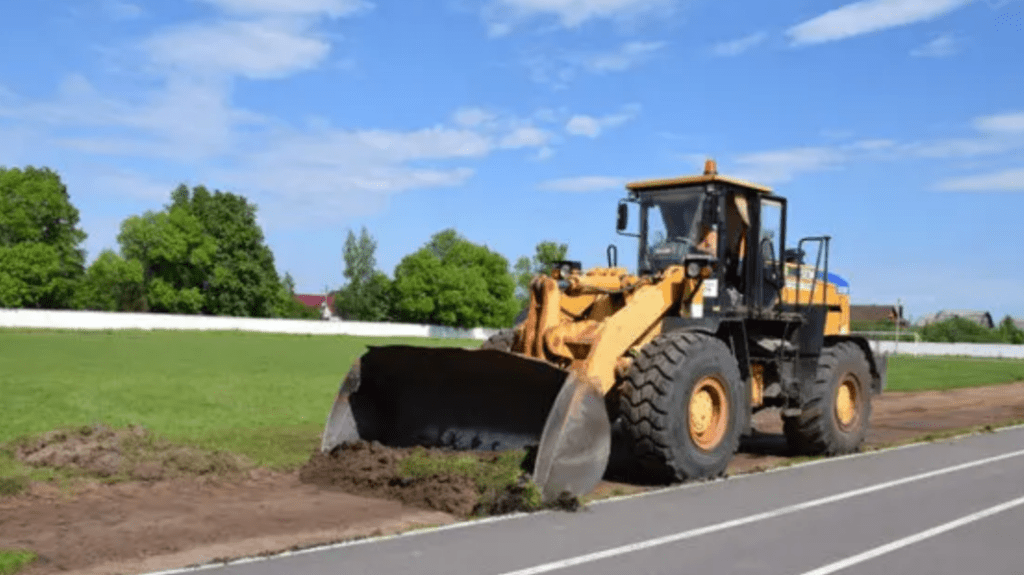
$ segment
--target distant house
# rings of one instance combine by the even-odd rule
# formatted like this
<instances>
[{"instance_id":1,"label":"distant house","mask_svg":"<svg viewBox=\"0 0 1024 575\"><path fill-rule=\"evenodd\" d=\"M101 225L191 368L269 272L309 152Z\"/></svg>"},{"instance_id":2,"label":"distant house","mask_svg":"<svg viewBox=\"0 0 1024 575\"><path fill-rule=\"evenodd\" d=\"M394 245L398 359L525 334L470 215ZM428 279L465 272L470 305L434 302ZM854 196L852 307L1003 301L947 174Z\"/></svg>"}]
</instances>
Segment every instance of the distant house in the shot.
<instances>
[{"instance_id":1,"label":"distant house","mask_svg":"<svg viewBox=\"0 0 1024 575\"><path fill-rule=\"evenodd\" d=\"M892 322L894 325L898 317L901 321L901 325L907 325L907 321L903 319L902 306L888 305L850 305L850 318L851 322Z\"/></svg>"},{"instance_id":2,"label":"distant house","mask_svg":"<svg viewBox=\"0 0 1024 575\"><path fill-rule=\"evenodd\" d=\"M990 329L994 327L994 323L991 315L988 311L970 310L942 310L937 313L924 316L916 324L922 327L934 323L945 321L957 317L969 320L983 327Z\"/></svg>"},{"instance_id":3,"label":"distant house","mask_svg":"<svg viewBox=\"0 0 1024 575\"><path fill-rule=\"evenodd\" d=\"M1022 330L1024 330L1024 318L1011 318L1011 320L1016 328Z\"/></svg>"},{"instance_id":4,"label":"distant house","mask_svg":"<svg viewBox=\"0 0 1024 575\"><path fill-rule=\"evenodd\" d=\"M334 296L325 295L303 294L295 294L295 299L310 309L319 309L322 319L329 320L334 318Z\"/></svg>"}]
</instances>

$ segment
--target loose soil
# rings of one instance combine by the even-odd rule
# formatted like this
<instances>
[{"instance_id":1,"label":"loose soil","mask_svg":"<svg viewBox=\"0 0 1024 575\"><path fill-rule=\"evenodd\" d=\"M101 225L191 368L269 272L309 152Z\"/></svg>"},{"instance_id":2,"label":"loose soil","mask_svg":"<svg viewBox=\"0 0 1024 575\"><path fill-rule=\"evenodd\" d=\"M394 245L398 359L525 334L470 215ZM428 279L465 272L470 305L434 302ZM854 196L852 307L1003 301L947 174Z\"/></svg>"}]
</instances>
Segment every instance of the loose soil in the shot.
<instances>
[{"instance_id":1,"label":"loose soil","mask_svg":"<svg viewBox=\"0 0 1024 575\"><path fill-rule=\"evenodd\" d=\"M353 446L334 458L315 455L300 472L282 473L247 468L244 461L193 451L170 456L176 447L149 439L143 429L114 431L95 427L88 433L62 432L33 443L20 443L18 455L25 462L72 468L93 479L78 479L65 489L49 483L34 483L21 495L0 497L0 549L27 548L41 556L24 574L70 572L91 574L136 573L284 550L453 522L473 512L479 493L468 479L446 476L409 480L396 473L396 465L408 453L371 445ZM1024 419L1024 382L1006 385L936 392L888 393L875 398L867 449L887 445L949 430L1000 424ZM767 411L755 415L756 434L734 459L727 472L735 474L770 468L788 461L778 413ZM589 498L642 491L651 487L606 480ZM204 463L181 465L181 460Z\"/></svg>"},{"instance_id":2,"label":"loose soil","mask_svg":"<svg viewBox=\"0 0 1024 575\"><path fill-rule=\"evenodd\" d=\"M225 452L212 452L174 444L158 438L144 428L136 426L115 430L103 424L48 432L36 437L14 442L13 448L16 458L29 466L53 468L84 475L105 478L152 481L175 477L237 474L254 466L244 457Z\"/></svg>"},{"instance_id":3,"label":"loose soil","mask_svg":"<svg viewBox=\"0 0 1024 575\"><path fill-rule=\"evenodd\" d=\"M399 463L412 453L412 449L398 449L385 447L377 443L360 442L341 447L331 454L314 453L309 461L299 472L300 482L366 496L396 500L410 505L433 509L456 515L467 516L474 512L479 497L475 483L470 477L451 475L438 475L416 478L403 477L399 472Z\"/></svg>"}]
</instances>

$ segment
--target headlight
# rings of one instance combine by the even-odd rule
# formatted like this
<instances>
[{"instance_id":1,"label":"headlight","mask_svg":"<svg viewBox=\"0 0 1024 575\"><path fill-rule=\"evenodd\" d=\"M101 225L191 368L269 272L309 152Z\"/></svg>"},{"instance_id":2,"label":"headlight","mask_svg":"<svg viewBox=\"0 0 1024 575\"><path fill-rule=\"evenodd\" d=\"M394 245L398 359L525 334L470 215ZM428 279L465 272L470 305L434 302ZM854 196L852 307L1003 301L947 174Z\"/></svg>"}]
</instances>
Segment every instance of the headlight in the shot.
<instances>
[{"instance_id":1,"label":"headlight","mask_svg":"<svg viewBox=\"0 0 1024 575\"><path fill-rule=\"evenodd\" d=\"M700 263L696 262L690 262L686 268L686 272L687 276L691 278L695 278L699 276L701 269Z\"/></svg>"}]
</instances>

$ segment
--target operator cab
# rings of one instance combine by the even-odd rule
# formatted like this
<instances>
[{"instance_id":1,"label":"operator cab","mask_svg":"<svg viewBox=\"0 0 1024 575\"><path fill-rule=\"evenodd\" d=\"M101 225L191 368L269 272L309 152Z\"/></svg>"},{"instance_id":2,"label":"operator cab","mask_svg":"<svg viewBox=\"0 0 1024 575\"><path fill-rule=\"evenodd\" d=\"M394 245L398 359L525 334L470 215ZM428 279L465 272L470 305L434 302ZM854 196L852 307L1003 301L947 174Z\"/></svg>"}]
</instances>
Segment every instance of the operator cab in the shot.
<instances>
[{"instance_id":1,"label":"operator cab","mask_svg":"<svg viewBox=\"0 0 1024 575\"><path fill-rule=\"evenodd\" d=\"M713 270L710 278L722 286L719 296L724 307L732 307L746 303L761 308L777 300L782 284L782 254L785 237L785 199L775 195L770 188L744 181L719 175L714 160L707 160L703 175L636 182L627 185L629 196L619 204L619 232L624 233L627 201L639 205L639 232L630 235L639 239L638 270L639 274L659 274L672 265L683 266L688 276L695 277L708 267Z\"/></svg>"}]
</instances>

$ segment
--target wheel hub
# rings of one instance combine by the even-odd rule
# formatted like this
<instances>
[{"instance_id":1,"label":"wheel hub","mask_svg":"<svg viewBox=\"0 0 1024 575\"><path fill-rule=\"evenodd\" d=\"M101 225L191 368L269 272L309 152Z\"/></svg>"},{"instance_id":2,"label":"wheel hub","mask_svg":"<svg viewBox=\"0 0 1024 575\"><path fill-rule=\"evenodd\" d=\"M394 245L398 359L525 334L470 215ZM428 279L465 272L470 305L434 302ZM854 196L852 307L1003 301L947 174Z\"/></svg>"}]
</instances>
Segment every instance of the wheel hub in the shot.
<instances>
[{"instance_id":1,"label":"wheel hub","mask_svg":"<svg viewBox=\"0 0 1024 575\"><path fill-rule=\"evenodd\" d=\"M710 450L717 446L725 436L728 423L728 404L724 386L718 378L709 376L701 380L695 387L690 399L689 410L689 432L692 440L701 449Z\"/></svg>"},{"instance_id":2,"label":"wheel hub","mask_svg":"<svg viewBox=\"0 0 1024 575\"><path fill-rule=\"evenodd\" d=\"M853 426L856 422L859 416L858 409L858 388L856 379L853 378L851 374L846 374L838 387L835 404L835 410L836 418L841 428L847 429Z\"/></svg>"}]
</instances>

